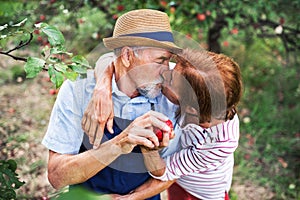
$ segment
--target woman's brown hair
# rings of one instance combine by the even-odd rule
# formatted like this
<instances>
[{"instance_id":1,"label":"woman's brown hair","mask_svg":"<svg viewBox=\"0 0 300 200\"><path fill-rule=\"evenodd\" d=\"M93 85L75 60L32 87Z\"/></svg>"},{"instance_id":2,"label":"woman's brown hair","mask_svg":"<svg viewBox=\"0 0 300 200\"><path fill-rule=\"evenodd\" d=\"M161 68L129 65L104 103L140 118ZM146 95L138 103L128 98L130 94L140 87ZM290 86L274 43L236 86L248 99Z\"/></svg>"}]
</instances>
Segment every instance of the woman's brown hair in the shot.
<instances>
[{"instance_id":1,"label":"woman's brown hair","mask_svg":"<svg viewBox=\"0 0 300 200\"><path fill-rule=\"evenodd\" d=\"M232 119L237 111L236 107L242 96L242 79L239 65L232 59L222 54L204 51L198 51L185 49L177 58L177 63L180 62L180 69L176 68L184 77L190 85L193 91L185 89L180 91L180 104L181 109L186 106L190 106L196 109L199 114L199 123L210 122L212 118L223 120Z\"/></svg>"}]
</instances>

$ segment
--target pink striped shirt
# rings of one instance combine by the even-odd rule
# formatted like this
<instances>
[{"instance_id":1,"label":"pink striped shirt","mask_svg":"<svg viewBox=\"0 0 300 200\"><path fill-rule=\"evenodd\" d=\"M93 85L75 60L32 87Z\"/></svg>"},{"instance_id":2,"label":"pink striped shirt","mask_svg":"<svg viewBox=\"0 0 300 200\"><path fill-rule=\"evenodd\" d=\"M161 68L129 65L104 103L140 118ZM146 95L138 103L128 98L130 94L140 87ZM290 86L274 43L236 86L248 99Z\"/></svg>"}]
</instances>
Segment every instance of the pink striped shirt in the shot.
<instances>
[{"instance_id":1,"label":"pink striped shirt","mask_svg":"<svg viewBox=\"0 0 300 200\"><path fill-rule=\"evenodd\" d=\"M188 192L198 198L203 199L211 199L215 200L224 198L225 191L229 191L231 185L234 162L234 158L233 154L238 145L239 135L239 120L237 114L233 119L217 125L208 129L204 129L194 124L190 124L178 131L181 131L180 141L182 149L165 158L166 164L166 170L163 176L157 177L152 175L153 177L164 181L177 179L177 183Z\"/></svg>"}]
</instances>

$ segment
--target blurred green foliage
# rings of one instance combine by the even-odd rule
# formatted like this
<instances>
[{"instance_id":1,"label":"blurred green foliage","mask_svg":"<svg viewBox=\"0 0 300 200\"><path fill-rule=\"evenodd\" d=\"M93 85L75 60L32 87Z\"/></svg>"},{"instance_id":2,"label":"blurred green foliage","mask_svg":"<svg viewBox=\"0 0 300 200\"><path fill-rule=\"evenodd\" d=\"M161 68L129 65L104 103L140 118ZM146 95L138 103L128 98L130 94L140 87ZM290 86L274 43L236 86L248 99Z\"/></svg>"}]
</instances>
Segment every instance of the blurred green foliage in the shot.
<instances>
[{"instance_id":1,"label":"blurred green foliage","mask_svg":"<svg viewBox=\"0 0 300 200\"><path fill-rule=\"evenodd\" d=\"M98 1L94 0L84 0L60 1L56 0L30 1L1 1L0 12L0 26L17 24L27 17L27 22L22 28L23 32L17 32L19 27L11 27L10 31L16 31L16 34L0 40L1 52L6 51L28 39L36 23L43 22L55 27L62 32L65 38L65 51L83 55L87 55L98 45L102 42L102 38L111 36L116 19L122 14L130 10L141 8L150 8L164 11L169 15L172 29L197 42L204 48L212 51L224 53L234 58L241 65L244 83L244 95L240 107L241 131L240 146L236 153L237 174L244 178L257 182L272 189L275 194L275 199L299 199L300 177L300 130L299 126L300 112L300 70L299 66L300 34L300 1L292 0L288 2L283 0L233 1L229 0L221 1L215 0L177 1L157 0L139 1L125 0L121 1L111 0ZM39 57L43 47L48 45L48 38L40 34L33 34L33 39L30 48ZM76 56L77 66L86 63ZM9 77L9 75L0 73L1 77ZM1 31L1 35L6 33L6 29Z\"/></svg>"},{"instance_id":2,"label":"blurred green foliage","mask_svg":"<svg viewBox=\"0 0 300 200\"><path fill-rule=\"evenodd\" d=\"M17 164L14 160L0 160L0 187L0 199L16 199L16 194L15 190L19 188L23 185L24 185L24 182L19 181L18 174L16 174Z\"/></svg>"}]
</instances>

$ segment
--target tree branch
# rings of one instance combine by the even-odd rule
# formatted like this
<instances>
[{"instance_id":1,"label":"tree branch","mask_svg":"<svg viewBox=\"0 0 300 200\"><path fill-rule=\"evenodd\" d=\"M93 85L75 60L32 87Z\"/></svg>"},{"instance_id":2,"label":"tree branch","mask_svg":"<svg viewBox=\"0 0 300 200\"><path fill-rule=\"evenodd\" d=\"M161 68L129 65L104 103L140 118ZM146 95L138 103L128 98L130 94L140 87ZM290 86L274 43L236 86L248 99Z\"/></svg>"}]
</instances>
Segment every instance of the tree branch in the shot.
<instances>
[{"instance_id":1,"label":"tree branch","mask_svg":"<svg viewBox=\"0 0 300 200\"><path fill-rule=\"evenodd\" d=\"M30 33L30 37L27 42L23 43L21 42L19 45L12 49L4 53L10 54L9 53L11 52L21 48L27 45L32 41L33 37L33 33Z\"/></svg>"},{"instance_id":2,"label":"tree branch","mask_svg":"<svg viewBox=\"0 0 300 200\"><path fill-rule=\"evenodd\" d=\"M10 57L16 60L18 60L22 61L27 62L27 58L20 57L12 55L6 52L0 52L0 54L2 54Z\"/></svg>"},{"instance_id":3,"label":"tree branch","mask_svg":"<svg viewBox=\"0 0 300 200\"><path fill-rule=\"evenodd\" d=\"M10 57L16 60L18 60L22 61L27 62L27 58L20 57L12 55L10 53L23 47L27 45L32 41L33 37L33 33L30 33L30 38L24 43L21 41L19 45L14 48L9 50L5 52L0 51L0 54L2 54Z\"/></svg>"}]
</instances>

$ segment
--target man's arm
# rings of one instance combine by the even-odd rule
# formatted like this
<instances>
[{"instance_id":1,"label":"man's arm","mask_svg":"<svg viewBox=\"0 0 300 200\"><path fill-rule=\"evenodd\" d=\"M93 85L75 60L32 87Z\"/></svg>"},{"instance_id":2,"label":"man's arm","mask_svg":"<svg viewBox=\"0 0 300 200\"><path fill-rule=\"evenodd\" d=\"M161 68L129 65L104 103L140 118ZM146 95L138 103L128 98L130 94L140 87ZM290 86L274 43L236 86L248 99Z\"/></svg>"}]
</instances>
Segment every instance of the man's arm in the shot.
<instances>
[{"instance_id":1,"label":"man's arm","mask_svg":"<svg viewBox=\"0 0 300 200\"><path fill-rule=\"evenodd\" d=\"M52 151L49 152L48 175L49 180L53 187L58 189L65 186L83 182L90 178L100 171L121 155L124 154L130 153L136 145L142 145L151 148L159 146L159 142L156 136L150 128L150 127L155 126L160 128L168 132L170 128L164 123L168 118L162 114L154 111L149 111L149 112L137 118L120 134L108 141L104 143L97 149L92 149L77 155L69 155L56 153Z\"/></svg>"},{"instance_id":2,"label":"man's arm","mask_svg":"<svg viewBox=\"0 0 300 200\"><path fill-rule=\"evenodd\" d=\"M95 74L96 82L92 97L84 113L81 124L82 124L82 128L89 137L90 144L94 144L94 148L98 148L100 144L103 134L105 126L106 126L109 132L113 133L113 128L112 130L114 113L113 113L112 90L111 84L112 82L112 78L114 71L114 64L113 66L114 54L112 53L107 53L100 57L97 62L94 73Z\"/></svg>"},{"instance_id":3,"label":"man's arm","mask_svg":"<svg viewBox=\"0 0 300 200\"><path fill-rule=\"evenodd\" d=\"M64 154L60 154L53 151L49 150L48 173L48 177L49 181L54 188L58 189L63 187L69 185L80 183L86 181L100 171L115 159L121 154L120 149L113 141L108 141L102 145L99 149L95 150L93 149L76 155Z\"/></svg>"}]
</instances>

